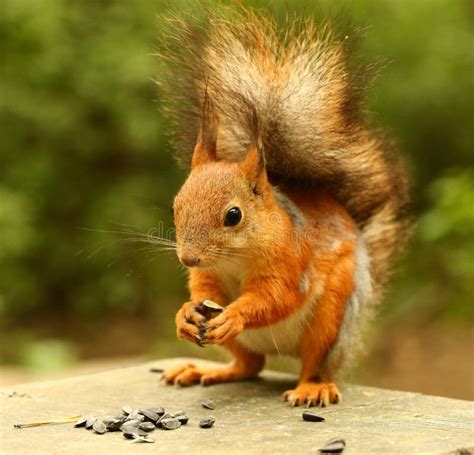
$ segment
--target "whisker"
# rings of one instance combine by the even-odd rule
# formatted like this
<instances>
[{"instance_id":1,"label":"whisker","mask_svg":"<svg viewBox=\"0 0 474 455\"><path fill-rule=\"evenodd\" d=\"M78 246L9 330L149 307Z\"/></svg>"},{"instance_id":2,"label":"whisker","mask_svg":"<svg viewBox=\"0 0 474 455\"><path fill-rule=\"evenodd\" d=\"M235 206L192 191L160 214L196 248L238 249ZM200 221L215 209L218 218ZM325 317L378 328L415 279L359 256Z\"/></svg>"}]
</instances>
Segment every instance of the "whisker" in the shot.
<instances>
[{"instance_id":1,"label":"whisker","mask_svg":"<svg viewBox=\"0 0 474 455\"><path fill-rule=\"evenodd\" d=\"M79 229L92 232L107 233L111 234L132 235L137 236L137 238L143 239L149 241L151 240L159 242L166 243L172 245L176 245L176 242L170 239L160 237L153 234L147 233L142 233L137 231L115 230L96 229L88 228L81 228Z\"/></svg>"},{"instance_id":2,"label":"whisker","mask_svg":"<svg viewBox=\"0 0 474 455\"><path fill-rule=\"evenodd\" d=\"M124 233L134 233L140 235L154 238L158 238L169 241L169 242L173 242L176 243L172 240L167 238L166 239L162 237L156 235L149 232L145 233L140 232L142 231L136 230L139 228L138 227L131 225L122 223L114 222L112 223L115 224L119 226L127 227L132 229L121 231Z\"/></svg>"},{"instance_id":3,"label":"whisker","mask_svg":"<svg viewBox=\"0 0 474 455\"><path fill-rule=\"evenodd\" d=\"M218 251L211 251L213 250L209 251L210 255L214 257L217 257L226 261L234 264L238 264L238 260L239 258L234 255L230 254L223 253Z\"/></svg>"},{"instance_id":4,"label":"whisker","mask_svg":"<svg viewBox=\"0 0 474 455\"><path fill-rule=\"evenodd\" d=\"M276 339L273 332L272 328L270 324L267 325L269 326L267 326L270 332L272 339L273 343L275 347L279 357L281 358L282 356L279 348L277 344Z\"/></svg>"},{"instance_id":5,"label":"whisker","mask_svg":"<svg viewBox=\"0 0 474 455\"><path fill-rule=\"evenodd\" d=\"M111 245L121 243L145 243L151 245L156 251L161 250L172 251L176 251L176 243L167 239L163 239L157 236L152 236L132 231L128 232L126 231L94 229L86 228L81 228L81 229L94 232L98 232L118 234L130 236L133 235L133 237L128 237L106 241L94 248L92 250L87 256L88 260L92 258L105 248ZM87 252L87 248L77 251L76 256Z\"/></svg>"},{"instance_id":6,"label":"whisker","mask_svg":"<svg viewBox=\"0 0 474 455\"><path fill-rule=\"evenodd\" d=\"M214 247L213 251L220 253L224 255L239 257L246 257L248 258L252 256L242 251L237 248L221 247Z\"/></svg>"},{"instance_id":7,"label":"whisker","mask_svg":"<svg viewBox=\"0 0 474 455\"><path fill-rule=\"evenodd\" d=\"M142 253L162 253L160 252L167 253L174 253L175 249L174 248L162 247L158 248L153 245L137 249L136 251Z\"/></svg>"}]
</instances>

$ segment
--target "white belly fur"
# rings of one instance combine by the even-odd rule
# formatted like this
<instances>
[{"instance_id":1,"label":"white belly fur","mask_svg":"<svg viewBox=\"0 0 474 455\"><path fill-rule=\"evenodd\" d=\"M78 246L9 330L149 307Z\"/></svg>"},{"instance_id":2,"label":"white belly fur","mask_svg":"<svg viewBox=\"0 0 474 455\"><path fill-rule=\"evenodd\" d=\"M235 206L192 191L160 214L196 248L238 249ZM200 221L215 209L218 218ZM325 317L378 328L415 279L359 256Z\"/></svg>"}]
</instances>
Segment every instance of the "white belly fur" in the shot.
<instances>
[{"instance_id":1,"label":"white belly fur","mask_svg":"<svg viewBox=\"0 0 474 455\"><path fill-rule=\"evenodd\" d=\"M324 369L332 372L340 368L343 363L348 363L350 352L354 352L360 343L360 333L364 322L370 318L370 312L368 312L368 304L372 297L372 285L369 269L370 261L362 236L358 234L355 259L356 263L354 278L356 291L351 295L345 310L345 315L338 338L328 354L324 362ZM322 289L317 285L304 306L293 315L282 321L266 328L245 330L236 339L251 351L266 354L299 355L298 351L301 337L309 326L312 313L322 293Z\"/></svg>"},{"instance_id":2,"label":"white belly fur","mask_svg":"<svg viewBox=\"0 0 474 455\"><path fill-rule=\"evenodd\" d=\"M300 336L305 332L304 328L308 328L309 320L314 308L315 300L314 298L306 302L303 307L290 317L280 322L268 327L257 329L249 329L239 334L236 339L251 351L266 354L297 355L299 346Z\"/></svg>"}]
</instances>

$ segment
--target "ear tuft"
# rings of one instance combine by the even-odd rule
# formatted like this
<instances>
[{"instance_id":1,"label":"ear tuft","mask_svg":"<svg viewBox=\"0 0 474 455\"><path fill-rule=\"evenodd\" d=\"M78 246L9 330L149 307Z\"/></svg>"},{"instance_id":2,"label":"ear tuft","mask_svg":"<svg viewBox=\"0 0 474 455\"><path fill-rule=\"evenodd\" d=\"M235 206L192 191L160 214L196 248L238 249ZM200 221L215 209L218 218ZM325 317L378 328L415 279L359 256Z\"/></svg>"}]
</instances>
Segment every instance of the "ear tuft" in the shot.
<instances>
[{"instance_id":1,"label":"ear tuft","mask_svg":"<svg viewBox=\"0 0 474 455\"><path fill-rule=\"evenodd\" d=\"M201 127L197 142L192 156L191 169L204 164L218 160L217 159L217 146L218 118L213 104L208 94L207 87L206 87L201 118Z\"/></svg>"},{"instance_id":2,"label":"ear tuft","mask_svg":"<svg viewBox=\"0 0 474 455\"><path fill-rule=\"evenodd\" d=\"M194 149L192 159L191 165L191 169L193 169L204 164L212 162L217 160L216 149L216 143L207 143L202 140L202 136L200 135L197 143Z\"/></svg>"},{"instance_id":3,"label":"ear tuft","mask_svg":"<svg viewBox=\"0 0 474 455\"><path fill-rule=\"evenodd\" d=\"M261 194L262 184L263 186L267 179L265 165L265 157L260 139L256 143L251 145L246 157L241 164L241 168L244 174L251 184L254 194Z\"/></svg>"}]
</instances>

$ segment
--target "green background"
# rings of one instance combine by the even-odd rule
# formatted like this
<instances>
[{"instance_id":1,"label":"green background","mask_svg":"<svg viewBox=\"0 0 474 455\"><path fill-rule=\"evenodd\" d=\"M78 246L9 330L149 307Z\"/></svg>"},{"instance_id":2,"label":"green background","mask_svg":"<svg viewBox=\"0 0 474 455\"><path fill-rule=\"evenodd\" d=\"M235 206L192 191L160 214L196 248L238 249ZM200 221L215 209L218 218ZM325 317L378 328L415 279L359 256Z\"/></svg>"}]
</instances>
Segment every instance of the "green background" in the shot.
<instances>
[{"instance_id":1,"label":"green background","mask_svg":"<svg viewBox=\"0 0 474 455\"><path fill-rule=\"evenodd\" d=\"M166 137L167 122L160 110L160 93L152 79L159 75L161 62L153 55L162 21L160 15L169 11L203 7L195 1L111 0L5 0L0 17L0 40L2 49L0 115L0 322L4 343L0 345L1 362L40 369L57 369L83 358L142 354L153 356L185 354L217 356L214 350L200 350L174 338L174 314L186 297L185 274L172 254L142 250L146 245L124 240L132 235L101 231L146 231L159 226L172 227L171 200L185 177L172 158L172 151ZM349 24L365 34L360 44L361 63L384 62L381 74L367 95L372 124L386 129L410 162L417 230L390 289L372 334L374 363L367 359L355 376L377 384L377 358L391 351L402 339L387 345L387 333L399 338L408 332L422 340L425 333L463 334L462 346L473 341L474 250L473 75L473 3L467 0L362 0L354 1L245 1L247 5L262 7L281 20L288 11L332 18L335 27ZM464 367L472 372L472 363L467 359ZM286 367L285 361L274 365Z\"/></svg>"}]
</instances>

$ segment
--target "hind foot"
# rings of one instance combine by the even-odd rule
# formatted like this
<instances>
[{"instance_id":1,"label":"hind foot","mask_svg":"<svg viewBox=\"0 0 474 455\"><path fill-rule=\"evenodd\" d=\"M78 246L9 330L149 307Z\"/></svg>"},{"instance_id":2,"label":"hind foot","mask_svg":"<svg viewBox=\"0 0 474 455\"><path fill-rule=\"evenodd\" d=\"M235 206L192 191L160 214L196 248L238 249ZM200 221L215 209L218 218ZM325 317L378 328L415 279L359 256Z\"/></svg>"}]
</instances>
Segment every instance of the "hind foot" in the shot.
<instances>
[{"instance_id":1,"label":"hind foot","mask_svg":"<svg viewBox=\"0 0 474 455\"><path fill-rule=\"evenodd\" d=\"M224 367L214 368L201 368L189 362L188 364L169 369L164 372L161 381L167 384L173 384L182 386L186 386L198 383L202 385L208 385L241 380L256 376L256 374L247 371L232 364Z\"/></svg>"},{"instance_id":2,"label":"hind foot","mask_svg":"<svg viewBox=\"0 0 474 455\"><path fill-rule=\"evenodd\" d=\"M294 389L285 391L282 396L283 400L289 402L292 407L305 404L309 407L314 406L324 407L330 404L335 404L341 402L341 395L337 387L334 383L318 382L302 382Z\"/></svg>"}]
</instances>

